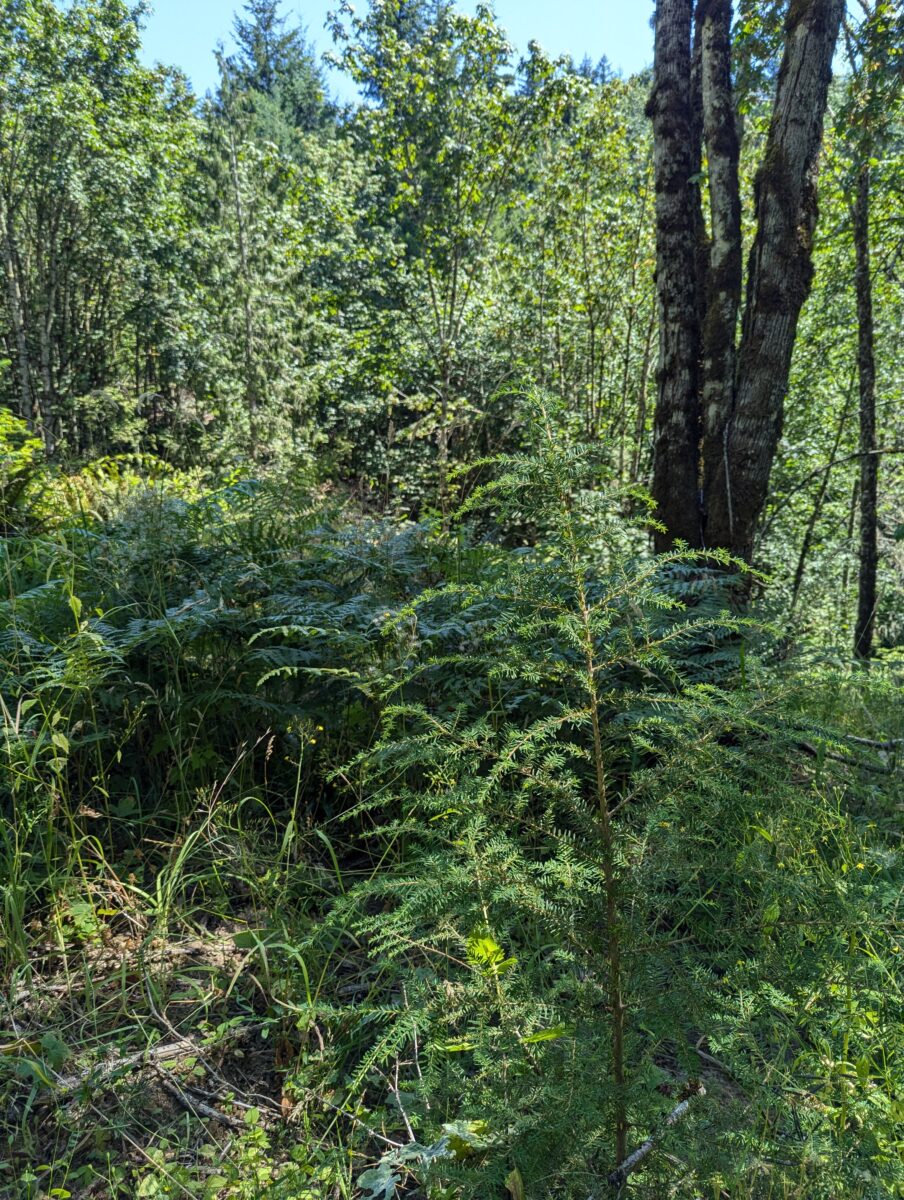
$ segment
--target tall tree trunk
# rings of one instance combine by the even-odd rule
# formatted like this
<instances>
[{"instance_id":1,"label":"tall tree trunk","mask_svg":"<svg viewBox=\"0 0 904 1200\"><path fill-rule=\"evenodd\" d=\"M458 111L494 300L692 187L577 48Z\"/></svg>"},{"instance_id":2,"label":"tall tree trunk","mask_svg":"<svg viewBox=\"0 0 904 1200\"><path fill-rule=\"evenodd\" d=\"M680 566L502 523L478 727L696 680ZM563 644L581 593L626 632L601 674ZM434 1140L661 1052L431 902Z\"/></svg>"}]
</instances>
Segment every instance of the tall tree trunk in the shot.
<instances>
[{"instance_id":1,"label":"tall tree trunk","mask_svg":"<svg viewBox=\"0 0 904 1200\"><path fill-rule=\"evenodd\" d=\"M229 129L229 156L237 231L237 241L242 282L242 298L244 325L244 351L245 397L249 420L250 448L252 458L256 455L258 446L258 411L260 399L257 386L258 374L255 359L253 318L251 298L251 277L246 239L246 223L241 191L241 182L234 133Z\"/></svg>"},{"instance_id":2,"label":"tall tree trunk","mask_svg":"<svg viewBox=\"0 0 904 1200\"><path fill-rule=\"evenodd\" d=\"M58 216L47 223L45 239L48 243L46 275L43 290L42 312L38 324L40 352L40 373L42 393L40 406L43 417L43 436L48 455L55 449L54 425L59 423L60 417L55 393L53 363L53 331L56 318L58 273L57 268L57 238ZM74 428L71 431L77 444L80 431Z\"/></svg>"},{"instance_id":3,"label":"tall tree trunk","mask_svg":"<svg viewBox=\"0 0 904 1200\"><path fill-rule=\"evenodd\" d=\"M698 4L702 64L701 75L703 126L708 164L711 238L705 288L706 307L702 333L701 399L702 411L702 502L705 507L725 457L725 434L734 391L737 326L742 288L742 242L739 173L740 146L731 77L731 0L711 0ZM707 515L704 507L704 529Z\"/></svg>"},{"instance_id":4,"label":"tall tree trunk","mask_svg":"<svg viewBox=\"0 0 904 1200\"><path fill-rule=\"evenodd\" d=\"M832 473L836 463L849 413L852 398L850 389L848 389L829 458L822 475L807 523L802 541L792 586L792 592L788 610L789 623L793 618L804 577L807 559L828 490Z\"/></svg>"},{"instance_id":5,"label":"tall tree trunk","mask_svg":"<svg viewBox=\"0 0 904 1200\"><path fill-rule=\"evenodd\" d=\"M856 288L858 328L860 499L858 606L854 640L855 655L864 660L872 655L877 594L878 538L877 532L878 462L876 432L874 332L869 223L870 211L870 168L867 161L860 170L854 209L854 238L856 258Z\"/></svg>"},{"instance_id":6,"label":"tall tree trunk","mask_svg":"<svg viewBox=\"0 0 904 1200\"><path fill-rule=\"evenodd\" d=\"M653 494L665 531L656 536L658 550L680 538L695 547L724 548L749 561L779 438L797 322L811 283L817 168L833 56L845 0L791 0L785 26L784 49L766 148L756 182L756 234L748 268L746 307L738 350L736 330L742 285L739 143L731 80L731 0L681 0L657 0L654 88L647 109L653 123L656 196L657 274L660 344ZM699 194L701 139L707 150L711 237L708 247L702 239Z\"/></svg>"},{"instance_id":7,"label":"tall tree trunk","mask_svg":"<svg viewBox=\"0 0 904 1200\"><path fill-rule=\"evenodd\" d=\"M657 243L656 291L659 320L658 394L655 419L653 498L665 531L656 534L657 549L665 549L677 537L697 547L701 544L700 512L698 498L698 451L700 435L699 384L700 335L697 281L699 186L694 178L699 157L695 149L691 57L692 0L659 0L656 7L654 86L646 109L654 130L655 219Z\"/></svg>"},{"instance_id":8,"label":"tall tree trunk","mask_svg":"<svg viewBox=\"0 0 904 1200\"><path fill-rule=\"evenodd\" d=\"M18 268L12 217L8 207L0 197L0 237L2 241L3 263L6 280L9 315L16 343L17 371L19 379L20 415L34 430L36 415L32 390L30 361L22 296L19 284Z\"/></svg>"},{"instance_id":9,"label":"tall tree trunk","mask_svg":"<svg viewBox=\"0 0 904 1200\"><path fill-rule=\"evenodd\" d=\"M707 545L726 547L741 558L751 559L756 526L766 500L771 467L782 428L784 404L798 319L812 282L812 244L817 215L817 173L833 55L844 10L844 0L792 0L786 20L784 50L764 157L756 181L756 234L749 262L747 296L732 409L724 432L725 450L721 467L717 467L708 501L706 532Z\"/></svg>"}]
</instances>

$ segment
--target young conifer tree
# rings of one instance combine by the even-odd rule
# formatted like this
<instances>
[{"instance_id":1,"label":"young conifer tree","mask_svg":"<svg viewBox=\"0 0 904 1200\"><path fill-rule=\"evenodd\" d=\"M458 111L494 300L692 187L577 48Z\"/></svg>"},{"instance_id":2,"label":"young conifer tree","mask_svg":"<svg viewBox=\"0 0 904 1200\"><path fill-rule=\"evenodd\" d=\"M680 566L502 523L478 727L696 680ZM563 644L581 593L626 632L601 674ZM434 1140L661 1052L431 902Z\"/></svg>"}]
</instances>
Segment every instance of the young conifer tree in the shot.
<instances>
[{"instance_id":1,"label":"young conifer tree","mask_svg":"<svg viewBox=\"0 0 904 1200\"><path fill-rule=\"evenodd\" d=\"M355 764L364 798L353 817L374 822L381 869L338 902L329 929L352 933L382 974L371 1000L357 1012L370 1044L351 1075L350 1095L406 1067L407 1119L420 1141L362 1181L381 1195L396 1168L425 1170L436 1182L458 1180L472 1196L502 1185L515 1167L530 1195L606 1193L606 1179L667 1115L701 1070L700 1052L725 1054L734 1064L707 1086L714 1098L695 1102L678 1138L693 1139L696 1179L713 1172L728 1143L696 1131L696 1121L726 1123L726 1139L751 1129L751 1105L775 1106L774 1090L760 1083L762 1046L769 1044L773 999L787 982L786 956L795 956L794 987L821 987L840 918L821 891L821 862L789 848L795 870L782 873L770 862L777 836L805 848L838 818L793 778L795 728L737 655L744 626L700 603L690 618L681 598L700 576L684 552L650 560L594 453L561 444L555 409L541 401L533 425L535 444L529 453L481 464L496 477L471 497L460 515L517 528L531 518L535 540L516 553L489 548L463 571L470 578L426 593L396 616L393 625L409 639L410 663L385 698L383 738ZM778 916L786 912L826 930L825 954L802 946L795 919L784 929ZM667 1159L646 1168L651 1197L672 1178ZM769 1118L763 1136L770 1143L785 1119ZM751 1091L742 1098L730 1082L736 1073Z\"/></svg>"}]
</instances>

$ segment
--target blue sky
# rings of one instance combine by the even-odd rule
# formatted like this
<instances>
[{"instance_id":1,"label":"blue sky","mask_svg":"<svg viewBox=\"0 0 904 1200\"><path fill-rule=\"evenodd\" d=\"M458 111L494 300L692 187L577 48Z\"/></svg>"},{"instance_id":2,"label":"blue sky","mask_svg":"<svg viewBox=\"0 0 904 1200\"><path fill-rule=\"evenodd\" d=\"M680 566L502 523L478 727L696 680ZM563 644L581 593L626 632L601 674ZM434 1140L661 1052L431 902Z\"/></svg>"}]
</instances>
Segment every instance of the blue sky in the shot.
<instances>
[{"instance_id":1,"label":"blue sky","mask_svg":"<svg viewBox=\"0 0 904 1200\"><path fill-rule=\"evenodd\" d=\"M496 15L519 51L533 37L552 55L569 53L578 61L586 54L594 61L605 54L613 65L628 73L648 65L652 59L652 31L649 24L654 0L496 0ZM160 61L183 68L200 94L215 86L217 74L212 50L221 39L229 49L233 12L242 6L242 0L152 0L153 10L147 21L144 39L144 56L147 62ZM338 0L285 0L284 13L307 27L309 37L321 52L331 47L331 40L323 25L327 12L338 7ZM330 76L331 87L342 100L352 96L342 77ZM366 7L366 0L355 0L359 12ZM466 0L460 6L471 11L475 4Z\"/></svg>"}]
</instances>

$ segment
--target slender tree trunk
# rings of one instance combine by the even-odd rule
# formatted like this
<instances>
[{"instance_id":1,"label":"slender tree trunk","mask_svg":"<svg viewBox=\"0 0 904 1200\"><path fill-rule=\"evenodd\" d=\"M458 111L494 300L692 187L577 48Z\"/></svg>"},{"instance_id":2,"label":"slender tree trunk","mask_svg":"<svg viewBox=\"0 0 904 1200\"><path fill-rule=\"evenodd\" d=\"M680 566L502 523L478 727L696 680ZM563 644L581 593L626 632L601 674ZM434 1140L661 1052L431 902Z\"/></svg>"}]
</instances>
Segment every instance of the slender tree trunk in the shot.
<instances>
[{"instance_id":1,"label":"slender tree trunk","mask_svg":"<svg viewBox=\"0 0 904 1200\"><path fill-rule=\"evenodd\" d=\"M654 431L654 476L652 489L658 515L667 528L656 536L657 549L666 549L677 537L697 547L702 543L698 497L698 448L700 435L699 386L700 336L697 287L698 197L691 76L692 0L659 0L656 7L654 86L646 109L654 130L655 221L657 240L657 265L656 278L659 333L658 395Z\"/></svg>"},{"instance_id":2,"label":"slender tree trunk","mask_svg":"<svg viewBox=\"0 0 904 1200\"><path fill-rule=\"evenodd\" d=\"M40 408L44 418L43 425L44 442L49 454L54 448L54 426L60 419L55 393L53 363L53 334L56 317L58 273L57 266L57 231L60 217L58 213L47 222L45 239L48 244L46 274L43 290L43 309L38 326L40 349L40 372L42 395ZM77 440L80 431L72 430Z\"/></svg>"},{"instance_id":3,"label":"slender tree trunk","mask_svg":"<svg viewBox=\"0 0 904 1200\"><path fill-rule=\"evenodd\" d=\"M619 419L621 431L619 457L619 479L624 477L624 455L628 424L628 413L630 389L630 375L634 330L639 318L641 305L638 299L638 271L640 263L641 246L646 219L648 196L648 187L644 189L633 241L629 289L628 318L622 362L622 376ZM637 450L632 446L632 464Z\"/></svg>"},{"instance_id":4,"label":"slender tree trunk","mask_svg":"<svg viewBox=\"0 0 904 1200\"><path fill-rule=\"evenodd\" d=\"M874 333L869 227L870 205L870 168L867 162L860 170L854 210L854 237L856 257L856 287L858 327L860 498L858 608L854 640L855 656L867 660L872 654L877 596L878 538L877 531L877 509L879 458L877 452L876 429Z\"/></svg>"},{"instance_id":5,"label":"slender tree trunk","mask_svg":"<svg viewBox=\"0 0 904 1200\"><path fill-rule=\"evenodd\" d=\"M229 138L230 169L233 187L240 266L242 277L242 294L244 325L244 352L246 403L248 409L252 457L256 454L258 437L257 432L257 412L259 404L256 366L254 358L253 320L251 300L251 280L246 238L246 224L241 192L241 183L234 135L230 129Z\"/></svg>"},{"instance_id":6,"label":"slender tree trunk","mask_svg":"<svg viewBox=\"0 0 904 1200\"><path fill-rule=\"evenodd\" d=\"M20 415L34 429L36 415L32 391L30 362L22 297L19 281L12 216L7 206L0 197L0 229L9 314L16 344L17 370L19 379Z\"/></svg>"},{"instance_id":7,"label":"slender tree trunk","mask_svg":"<svg viewBox=\"0 0 904 1200\"><path fill-rule=\"evenodd\" d=\"M839 420L831 453L819 483L800 549L792 587L792 591L788 614L789 621L793 618L805 574L807 560L817 525L820 518L846 425L851 403L851 393L849 389L846 395L843 410Z\"/></svg>"},{"instance_id":8,"label":"slender tree trunk","mask_svg":"<svg viewBox=\"0 0 904 1200\"><path fill-rule=\"evenodd\" d=\"M444 342L442 348L440 396L440 421L436 436L437 445L438 496L443 528L448 529L451 513L449 491L449 444L450 440L449 419L449 401L451 389L451 367L449 346Z\"/></svg>"},{"instance_id":9,"label":"slender tree trunk","mask_svg":"<svg viewBox=\"0 0 904 1200\"><path fill-rule=\"evenodd\" d=\"M846 531L846 544L850 551L853 546L854 534L859 508L859 501L860 479L858 473L853 485ZM839 601L839 623L843 623L848 611L848 595L850 576L851 554L846 552L844 559L841 594Z\"/></svg>"},{"instance_id":10,"label":"slender tree trunk","mask_svg":"<svg viewBox=\"0 0 904 1200\"><path fill-rule=\"evenodd\" d=\"M639 481L642 455L645 442L645 433L647 417L647 395L652 356L653 338L656 322L654 309L650 313L645 336L640 375L639 392L636 413L634 437L634 447L631 468L630 481L633 485Z\"/></svg>"}]
</instances>

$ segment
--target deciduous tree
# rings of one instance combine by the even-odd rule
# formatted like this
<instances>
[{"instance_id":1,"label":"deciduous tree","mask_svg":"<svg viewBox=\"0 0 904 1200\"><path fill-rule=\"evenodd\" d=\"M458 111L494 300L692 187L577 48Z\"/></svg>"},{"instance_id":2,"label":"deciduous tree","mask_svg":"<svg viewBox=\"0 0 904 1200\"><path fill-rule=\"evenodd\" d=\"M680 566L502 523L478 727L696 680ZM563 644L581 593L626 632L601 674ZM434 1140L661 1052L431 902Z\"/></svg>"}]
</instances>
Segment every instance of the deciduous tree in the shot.
<instances>
[{"instance_id":1,"label":"deciduous tree","mask_svg":"<svg viewBox=\"0 0 904 1200\"><path fill-rule=\"evenodd\" d=\"M661 549L679 538L698 548L722 547L750 560L757 523L766 499L771 466L778 442L798 318L812 281L812 241L817 215L816 176L832 62L843 11L843 0L793 0L785 16L782 53L768 134L755 186L755 233L747 267L746 300L739 339L737 329L742 290L742 244L739 175L739 125L732 85L732 4L726 0L658 0L654 84L648 107L653 126L655 147L658 305L660 316L659 382L653 492L665 531L657 538ZM708 223L701 209L704 194L708 200Z\"/></svg>"}]
</instances>

